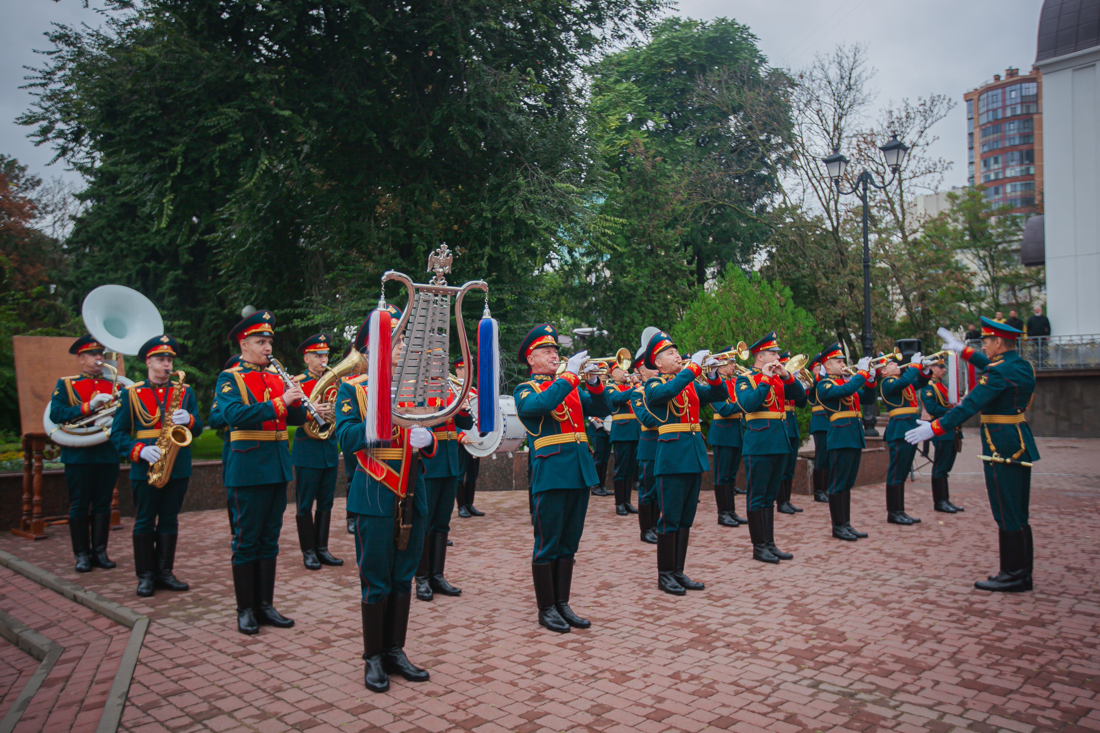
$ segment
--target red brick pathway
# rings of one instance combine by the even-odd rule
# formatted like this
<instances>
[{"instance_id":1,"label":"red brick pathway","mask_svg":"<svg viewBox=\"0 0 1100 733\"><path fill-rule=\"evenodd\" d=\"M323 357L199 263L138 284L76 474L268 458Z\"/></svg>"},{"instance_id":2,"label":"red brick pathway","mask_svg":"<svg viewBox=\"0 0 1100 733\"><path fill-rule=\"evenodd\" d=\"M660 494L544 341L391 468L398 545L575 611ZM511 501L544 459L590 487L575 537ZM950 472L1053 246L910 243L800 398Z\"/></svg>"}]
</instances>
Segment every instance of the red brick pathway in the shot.
<instances>
[{"instance_id":1,"label":"red brick pathway","mask_svg":"<svg viewBox=\"0 0 1100 733\"><path fill-rule=\"evenodd\" d=\"M39 661L30 655L20 650L5 639L0 639L0 721L5 716L15 700L39 666ZM4 606L8 605L5 601Z\"/></svg>"},{"instance_id":2,"label":"red brick pathway","mask_svg":"<svg viewBox=\"0 0 1100 733\"><path fill-rule=\"evenodd\" d=\"M76 576L63 533L36 544L6 536L0 547L152 617L122 724L132 731L402 731L683 730L925 730L1100 730L1100 582L1095 569L1100 558L1100 441L1039 440L1043 457L1033 481L1032 514L1036 545L1036 591L999 596L974 591L972 582L997 568L996 536L970 434L952 482L952 497L968 511L952 516L932 513L926 473L907 493L908 510L925 521L912 529L886 525L882 486L857 489L853 503L854 524L872 536L853 545L829 538L827 508L802 497L803 515L776 517L778 544L797 558L775 567L751 562L747 530L717 527L712 496L704 495L686 569L708 589L679 599L656 591L655 548L637 542L636 517L617 518L610 499L592 498L575 581L573 608L593 620L593 629L558 636L537 627L529 569L531 541L524 494L510 492L477 496L486 518L454 520L447 578L465 590L461 597L414 604L408 655L433 673L431 682L414 685L395 678L387 695L373 695L363 689L358 599L351 538L334 522L332 549L350 562L342 568L310 572L301 567L290 509L285 518L276 605L298 625L248 638L235 632L225 512L185 514L177 575L192 584L192 592L137 599L128 534L114 533L111 550L120 568Z\"/></svg>"}]
</instances>

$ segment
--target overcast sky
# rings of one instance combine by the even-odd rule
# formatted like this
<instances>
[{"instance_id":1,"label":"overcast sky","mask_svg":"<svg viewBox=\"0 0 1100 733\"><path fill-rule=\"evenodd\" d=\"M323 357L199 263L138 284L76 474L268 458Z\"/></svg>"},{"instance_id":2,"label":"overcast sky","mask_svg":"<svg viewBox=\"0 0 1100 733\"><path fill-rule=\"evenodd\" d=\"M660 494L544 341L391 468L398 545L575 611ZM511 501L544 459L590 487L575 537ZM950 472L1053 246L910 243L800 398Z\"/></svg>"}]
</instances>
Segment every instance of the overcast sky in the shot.
<instances>
[{"instance_id":1,"label":"overcast sky","mask_svg":"<svg viewBox=\"0 0 1100 733\"><path fill-rule=\"evenodd\" d=\"M878 71L873 84L879 92L878 104L937 93L949 95L959 103L937 131L941 139L931 153L955 162L945 181L945 188L966 183L966 138L962 94L1012 66L1028 71L1035 57L1037 22L1043 0L680 0L679 11L683 16L706 19L722 16L744 23L755 33L771 65L796 69L807 65L816 53L828 53L838 44L867 43L870 62ZM62 176L75 181L79 177L64 170L62 163L47 167L53 151L35 147L26 137L27 129L15 124L13 120L30 106L31 98L23 86L26 66L42 65L43 57L32 51L49 47L43 35L52 22L98 24L99 17L79 0L6 0L19 8L6 14L0 30L0 152L17 157L43 178Z\"/></svg>"}]
</instances>

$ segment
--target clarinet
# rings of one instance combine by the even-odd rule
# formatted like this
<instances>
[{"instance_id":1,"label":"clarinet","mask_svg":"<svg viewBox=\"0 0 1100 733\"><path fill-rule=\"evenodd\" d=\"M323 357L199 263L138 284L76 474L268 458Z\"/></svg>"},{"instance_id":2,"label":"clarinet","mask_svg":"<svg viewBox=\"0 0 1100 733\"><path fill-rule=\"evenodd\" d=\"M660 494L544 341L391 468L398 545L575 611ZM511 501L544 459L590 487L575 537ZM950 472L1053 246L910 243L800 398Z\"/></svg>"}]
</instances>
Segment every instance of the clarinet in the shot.
<instances>
[{"instance_id":1,"label":"clarinet","mask_svg":"<svg viewBox=\"0 0 1100 733\"><path fill-rule=\"evenodd\" d=\"M314 405L310 402L308 398L303 398L303 405L315 422L319 430L323 430L327 427L327 423L321 416ZM294 383L293 377L289 374L277 359L273 357L269 357L269 362L288 388L292 387Z\"/></svg>"}]
</instances>

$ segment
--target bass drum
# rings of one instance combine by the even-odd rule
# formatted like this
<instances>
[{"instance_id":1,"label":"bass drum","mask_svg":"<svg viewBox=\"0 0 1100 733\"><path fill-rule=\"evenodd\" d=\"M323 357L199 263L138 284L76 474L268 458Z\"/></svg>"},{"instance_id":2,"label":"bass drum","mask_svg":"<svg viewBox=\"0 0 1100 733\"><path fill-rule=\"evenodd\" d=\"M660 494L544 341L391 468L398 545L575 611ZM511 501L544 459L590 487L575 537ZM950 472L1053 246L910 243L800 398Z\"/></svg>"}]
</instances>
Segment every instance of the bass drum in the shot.
<instances>
[{"instance_id":1,"label":"bass drum","mask_svg":"<svg viewBox=\"0 0 1100 733\"><path fill-rule=\"evenodd\" d=\"M478 430L476 417L477 413L477 396L470 397L471 412L474 416L475 424L472 429L464 431L467 437L464 447L474 457L482 458L497 453L510 453L518 450L526 437L526 430L518 417L513 396L507 395L499 398L496 430L482 437Z\"/></svg>"}]
</instances>

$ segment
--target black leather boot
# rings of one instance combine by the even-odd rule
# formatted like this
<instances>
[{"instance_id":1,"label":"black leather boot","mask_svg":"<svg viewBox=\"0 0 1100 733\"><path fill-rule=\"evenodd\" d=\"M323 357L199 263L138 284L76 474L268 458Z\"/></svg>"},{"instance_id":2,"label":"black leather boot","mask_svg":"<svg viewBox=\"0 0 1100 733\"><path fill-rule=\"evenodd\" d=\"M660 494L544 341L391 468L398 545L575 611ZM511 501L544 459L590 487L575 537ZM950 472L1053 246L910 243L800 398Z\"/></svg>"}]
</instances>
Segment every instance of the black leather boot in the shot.
<instances>
[{"instance_id":1,"label":"black leather boot","mask_svg":"<svg viewBox=\"0 0 1100 733\"><path fill-rule=\"evenodd\" d=\"M638 509L632 504L631 500L634 487L632 482L626 481L624 480L623 492L624 506L628 514L638 514Z\"/></svg>"},{"instance_id":2,"label":"black leather boot","mask_svg":"<svg viewBox=\"0 0 1100 733\"><path fill-rule=\"evenodd\" d=\"M898 506L901 514L907 518L911 524L917 524L921 523L921 519L907 514L905 510L905 481L897 485L897 494Z\"/></svg>"},{"instance_id":3,"label":"black leather boot","mask_svg":"<svg viewBox=\"0 0 1100 733\"><path fill-rule=\"evenodd\" d=\"M483 517L485 513L477 509L474 505L474 500L476 493L476 476L472 480L465 482L466 489L465 504L467 510L472 517Z\"/></svg>"},{"instance_id":4,"label":"black leather boot","mask_svg":"<svg viewBox=\"0 0 1100 733\"><path fill-rule=\"evenodd\" d=\"M830 514L832 526L832 537L847 541L856 541L858 538L848 530L845 525L842 494L833 494L828 496Z\"/></svg>"},{"instance_id":5,"label":"black leather boot","mask_svg":"<svg viewBox=\"0 0 1100 733\"><path fill-rule=\"evenodd\" d=\"M657 506L655 502L648 503L639 505L639 520L640 538L642 542L649 544L657 544L657 537L654 529L656 522L656 511Z\"/></svg>"},{"instance_id":6,"label":"black leather boot","mask_svg":"<svg viewBox=\"0 0 1100 733\"><path fill-rule=\"evenodd\" d=\"M158 533L156 537L155 556L155 584L156 588L175 591L189 591L189 585L177 579L174 575L174 561L177 547L178 535Z\"/></svg>"},{"instance_id":7,"label":"black leather boot","mask_svg":"<svg viewBox=\"0 0 1100 733\"><path fill-rule=\"evenodd\" d=\"M957 509L948 502L945 495L946 493L943 479L934 477L930 480L934 506L934 511L945 513L956 513Z\"/></svg>"},{"instance_id":8,"label":"black leather boot","mask_svg":"<svg viewBox=\"0 0 1100 733\"><path fill-rule=\"evenodd\" d=\"M432 549L432 537L434 532L429 529L426 533L421 558L414 579L417 599L423 601L429 601L433 600L434 594L428 581L428 577L431 573Z\"/></svg>"},{"instance_id":9,"label":"black leather boot","mask_svg":"<svg viewBox=\"0 0 1100 733\"><path fill-rule=\"evenodd\" d=\"M321 563L317 557L315 545L315 534L311 514L296 515L296 525L299 542L303 557L304 568L311 570L321 570Z\"/></svg>"},{"instance_id":10,"label":"black leather boot","mask_svg":"<svg viewBox=\"0 0 1100 733\"><path fill-rule=\"evenodd\" d=\"M1031 577L1028 565L1028 547L1026 529L1012 532L1001 530L999 536L1001 573L989 580L975 582L975 589L997 592L1023 592L1031 589Z\"/></svg>"},{"instance_id":11,"label":"black leather boot","mask_svg":"<svg viewBox=\"0 0 1100 733\"><path fill-rule=\"evenodd\" d=\"M1025 583L1025 590L1029 591L1033 589L1033 557L1034 553L1033 548L1033 535L1030 525L1024 528L1025 546L1025 568L1027 572Z\"/></svg>"},{"instance_id":12,"label":"black leather boot","mask_svg":"<svg viewBox=\"0 0 1100 733\"><path fill-rule=\"evenodd\" d=\"M257 561L257 599L256 616L258 624L274 626L278 628L288 628L294 626L295 621L283 616L273 607L273 599L276 574L277 558L270 558Z\"/></svg>"},{"instance_id":13,"label":"black leather boot","mask_svg":"<svg viewBox=\"0 0 1100 733\"><path fill-rule=\"evenodd\" d=\"M814 469L812 478L813 482L814 497L814 501L820 503L829 503L829 498L826 490L825 473L824 469Z\"/></svg>"},{"instance_id":14,"label":"black leather boot","mask_svg":"<svg viewBox=\"0 0 1100 733\"><path fill-rule=\"evenodd\" d=\"M614 488L614 497L616 508L616 514L622 516L626 516L628 512L625 505L626 501L625 498L624 481L618 480L614 480L613 484Z\"/></svg>"},{"instance_id":15,"label":"black leather boot","mask_svg":"<svg viewBox=\"0 0 1100 733\"><path fill-rule=\"evenodd\" d=\"M778 563L779 559L770 550L768 546L766 524L763 510L748 510L747 514L750 536L753 548L753 559L759 561L772 564Z\"/></svg>"},{"instance_id":16,"label":"black leather boot","mask_svg":"<svg viewBox=\"0 0 1100 733\"><path fill-rule=\"evenodd\" d=\"M538 611L538 618L539 624L551 631L562 633L568 633L571 629L570 625L562 618L557 609L555 598L553 571L552 563L532 563L532 573Z\"/></svg>"},{"instance_id":17,"label":"black leather boot","mask_svg":"<svg viewBox=\"0 0 1100 733\"><path fill-rule=\"evenodd\" d=\"M847 530L858 539L862 539L868 537L867 533L856 530L851 524L850 520L851 512L851 490L840 493L842 507L843 513L844 525Z\"/></svg>"},{"instance_id":18,"label":"black leather boot","mask_svg":"<svg viewBox=\"0 0 1100 733\"><path fill-rule=\"evenodd\" d=\"M575 614L569 605L572 577L575 561L573 557L561 558L552 562L553 572L555 605L560 616L570 627L585 629L591 627L591 622Z\"/></svg>"},{"instance_id":19,"label":"black leather boot","mask_svg":"<svg viewBox=\"0 0 1100 733\"><path fill-rule=\"evenodd\" d=\"M726 485L728 504L729 509L728 512L729 516L740 525L747 524L747 519L746 519L736 514L736 497L737 493L735 487L731 485Z\"/></svg>"},{"instance_id":20,"label":"black leather boot","mask_svg":"<svg viewBox=\"0 0 1100 733\"><path fill-rule=\"evenodd\" d=\"M256 603L255 591L256 585L256 563L232 564L232 572L237 610L237 623L239 632L248 635L257 634L259 629L254 610Z\"/></svg>"},{"instance_id":21,"label":"black leather boot","mask_svg":"<svg viewBox=\"0 0 1100 733\"><path fill-rule=\"evenodd\" d=\"M785 502L786 509L791 511L786 513L799 513L804 512L802 508L796 506L791 502L793 489L793 477L784 480L785 486L784 493L786 501Z\"/></svg>"},{"instance_id":22,"label":"black leather boot","mask_svg":"<svg viewBox=\"0 0 1100 733\"><path fill-rule=\"evenodd\" d=\"M715 499L717 510L717 522L719 526L734 527L739 526L737 521L730 516L729 500L731 496L725 485L716 484L714 489Z\"/></svg>"},{"instance_id":23,"label":"black leather boot","mask_svg":"<svg viewBox=\"0 0 1100 733\"><path fill-rule=\"evenodd\" d=\"M944 498L948 505L952 507L957 512L962 512L966 510L964 508L953 504L950 499L949 482L949 477L944 477L942 480L942 489Z\"/></svg>"},{"instance_id":24,"label":"black leather boot","mask_svg":"<svg viewBox=\"0 0 1100 733\"><path fill-rule=\"evenodd\" d=\"M75 571L79 573L91 572L92 567L89 538L89 519L85 516L70 518L69 523L70 537L76 562Z\"/></svg>"},{"instance_id":25,"label":"black leather boot","mask_svg":"<svg viewBox=\"0 0 1100 733\"><path fill-rule=\"evenodd\" d=\"M673 575L674 579L686 590L700 591L705 588L704 583L695 581L688 577L684 572L685 565L690 536L690 528L682 528L676 532L676 556Z\"/></svg>"},{"instance_id":26,"label":"black leather boot","mask_svg":"<svg viewBox=\"0 0 1100 733\"><path fill-rule=\"evenodd\" d=\"M793 486L793 479L783 479L781 482L776 504L776 509L781 513L788 514L792 514L796 513L795 507L790 503L791 494Z\"/></svg>"},{"instance_id":27,"label":"black leather boot","mask_svg":"<svg viewBox=\"0 0 1100 733\"><path fill-rule=\"evenodd\" d=\"M314 545L317 557L321 564L331 566L342 566L344 561L333 556L328 549L328 544L330 531L331 511L323 511L318 510L315 515L314 524L315 541Z\"/></svg>"},{"instance_id":28,"label":"black leather boot","mask_svg":"<svg viewBox=\"0 0 1100 733\"><path fill-rule=\"evenodd\" d=\"M385 646L383 642L387 600L376 603L361 603L361 610L364 651L362 657L365 661L364 683L367 689L373 692L386 692L389 688L389 682L383 659Z\"/></svg>"},{"instance_id":29,"label":"black leather boot","mask_svg":"<svg viewBox=\"0 0 1100 733\"><path fill-rule=\"evenodd\" d=\"M894 484L886 484L886 500L888 515L888 523L903 525L910 525L914 523L904 512L901 497L902 485Z\"/></svg>"},{"instance_id":30,"label":"black leather boot","mask_svg":"<svg viewBox=\"0 0 1100 733\"><path fill-rule=\"evenodd\" d=\"M383 624L383 668L387 674L398 674L408 681L417 682L427 681L430 677L429 672L412 664L407 657L404 648L406 641L411 595L408 591L400 593L391 593L385 606Z\"/></svg>"},{"instance_id":31,"label":"black leather boot","mask_svg":"<svg viewBox=\"0 0 1100 733\"><path fill-rule=\"evenodd\" d=\"M686 594L686 590L674 577L676 562L676 551L677 533L657 533L657 555L658 577L658 588L667 593L674 595L682 596Z\"/></svg>"},{"instance_id":32,"label":"black leather boot","mask_svg":"<svg viewBox=\"0 0 1100 733\"><path fill-rule=\"evenodd\" d=\"M774 507L766 507L764 510L765 523L767 536L767 545L772 555L781 560L790 560L794 558L793 554L781 551L777 547L774 540Z\"/></svg>"},{"instance_id":33,"label":"black leather boot","mask_svg":"<svg viewBox=\"0 0 1100 733\"><path fill-rule=\"evenodd\" d=\"M432 592L447 596L460 596L462 591L449 583L444 576L447 551L447 539L448 533L442 532L432 532L433 536L431 570L428 580Z\"/></svg>"},{"instance_id":34,"label":"black leather boot","mask_svg":"<svg viewBox=\"0 0 1100 733\"><path fill-rule=\"evenodd\" d=\"M110 513L92 515L90 520L91 534L91 563L93 567L104 569L112 569L116 567L116 563L110 560L107 554L107 547L110 530L111 517Z\"/></svg>"},{"instance_id":35,"label":"black leather boot","mask_svg":"<svg viewBox=\"0 0 1100 733\"><path fill-rule=\"evenodd\" d=\"M133 545L135 569L138 580L136 594L140 597L150 597L154 595L155 583L155 574L154 555L155 537L154 533L133 534Z\"/></svg>"},{"instance_id":36,"label":"black leather boot","mask_svg":"<svg viewBox=\"0 0 1100 733\"><path fill-rule=\"evenodd\" d=\"M229 526L231 537L235 532L233 514L231 506L227 506L227 510Z\"/></svg>"}]
</instances>

